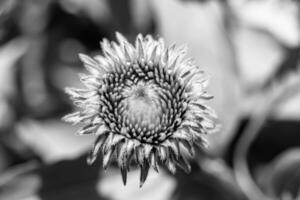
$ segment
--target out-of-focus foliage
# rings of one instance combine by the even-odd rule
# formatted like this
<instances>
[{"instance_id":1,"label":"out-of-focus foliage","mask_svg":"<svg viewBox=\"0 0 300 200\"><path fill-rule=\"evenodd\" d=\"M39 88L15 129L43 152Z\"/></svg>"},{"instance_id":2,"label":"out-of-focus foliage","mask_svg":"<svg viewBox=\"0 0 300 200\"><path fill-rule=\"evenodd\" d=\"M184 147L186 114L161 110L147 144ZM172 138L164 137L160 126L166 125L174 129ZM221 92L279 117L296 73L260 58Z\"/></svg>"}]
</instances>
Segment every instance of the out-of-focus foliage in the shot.
<instances>
[{"instance_id":1,"label":"out-of-focus foliage","mask_svg":"<svg viewBox=\"0 0 300 200\"><path fill-rule=\"evenodd\" d=\"M287 150L279 155L270 163L266 166L259 170L256 175L258 182L265 191L271 196L276 197L280 197L284 200L295 199L300 197L299 189L300 179L300 173L299 169L300 165L300 153L299 148Z\"/></svg>"}]
</instances>

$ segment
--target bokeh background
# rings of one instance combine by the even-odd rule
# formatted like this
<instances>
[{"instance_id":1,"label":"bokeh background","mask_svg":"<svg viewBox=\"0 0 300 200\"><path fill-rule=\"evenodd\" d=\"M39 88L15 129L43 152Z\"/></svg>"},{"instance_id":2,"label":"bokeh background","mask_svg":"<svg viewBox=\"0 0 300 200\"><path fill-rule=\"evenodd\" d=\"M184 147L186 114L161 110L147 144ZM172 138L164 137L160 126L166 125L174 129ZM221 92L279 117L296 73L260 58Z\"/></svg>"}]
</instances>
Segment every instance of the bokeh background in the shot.
<instances>
[{"instance_id":1,"label":"bokeh background","mask_svg":"<svg viewBox=\"0 0 300 200\"><path fill-rule=\"evenodd\" d=\"M300 200L300 35L300 2L295 0L89 0L0 0L0 200L88 200L109 199L194 200L220 200L260 200L267 199ZM131 42L140 33L163 37L167 43L188 44L188 52L210 77L209 91L215 97L209 104L217 111L222 128L219 132L209 136L209 149L193 161L192 173L188 175L180 171L175 176L162 169L159 174L151 171L147 181L141 190L138 186L138 171L133 170L129 174L127 186L123 186L118 169L113 167L106 172L102 171L100 162L88 167L85 157L92 144L93 136L78 137L74 134L78 128L62 122L61 117L75 109L63 90L67 86L80 86L78 73L85 71L79 60L78 53L85 53L91 55L100 54L99 41L105 38L114 40L116 31L122 32Z\"/></svg>"}]
</instances>

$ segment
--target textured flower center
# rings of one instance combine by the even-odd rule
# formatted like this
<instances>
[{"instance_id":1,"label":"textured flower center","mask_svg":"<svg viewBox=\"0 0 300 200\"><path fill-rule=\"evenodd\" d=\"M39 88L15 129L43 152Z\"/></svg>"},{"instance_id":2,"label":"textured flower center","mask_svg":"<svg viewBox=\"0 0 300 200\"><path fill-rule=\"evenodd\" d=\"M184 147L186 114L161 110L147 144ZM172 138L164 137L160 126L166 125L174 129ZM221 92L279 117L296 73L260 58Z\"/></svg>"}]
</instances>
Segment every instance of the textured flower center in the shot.
<instances>
[{"instance_id":1,"label":"textured flower center","mask_svg":"<svg viewBox=\"0 0 300 200\"><path fill-rule=\"evenodd\" d=\"M151 85L147 85L143 83L141 83L136 86L133 86L129 91L129 96L122 102L126 107L126 111L123 113L124 117L128 118L132 124L138 124L138 126L144 129L145 128L148 130L153 129L157 124L158 126L158 120L156 120L160 118L161 110L161 108L157 100L157 95Z\"/></svg>"},{"instance_id":2,"label":"textured flower center","mask_svg":"<svg viewBox=\"0 0 300 200\"><path fill-rule=\"evenodd\" d=\"M162 142L172 134L176 130L179 125L179 121L183 119L185 110L183 106L186 99L181 96L184 89L179 83L176 76L172 76L159 66L138 63L134 63L128 67L126 71L122 71L121 67L106 78L105 82L107 86L100 94L104 109L100 116L112 130L117 134L121 134L129 138L134 138L142 142L154 144L158 144Z\"/></svg>"},{"instance_id":3,"label":"textured flower center","mask_svg":"<svg viewBox=\"0 0 300 200\"><path fill-rule=\"evenodd\" d=\"M135 97L136 97L143 100L144 97L146 101L147 100L150 99L148 97L148 93L147 89L141 86L142 87L138 87L135 92Z\"/></svg>"}]
</instances>

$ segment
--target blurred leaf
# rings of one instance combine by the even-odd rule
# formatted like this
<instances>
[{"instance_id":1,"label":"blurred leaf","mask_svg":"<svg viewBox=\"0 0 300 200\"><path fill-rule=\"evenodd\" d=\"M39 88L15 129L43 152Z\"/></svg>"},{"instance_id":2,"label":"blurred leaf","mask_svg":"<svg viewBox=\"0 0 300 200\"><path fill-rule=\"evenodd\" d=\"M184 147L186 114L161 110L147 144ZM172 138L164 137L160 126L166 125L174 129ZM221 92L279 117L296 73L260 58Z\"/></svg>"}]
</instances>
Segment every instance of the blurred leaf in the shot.
<instances>
[{"instance_id":1,"label":"blurred leaf","mask_svg":"<svg viewBox=\"0 0 300 200\"><path fill-rule=\"evenodd\" d=\"M40 187L41 185L41 178L35 173L32 170L36 168L37 164L33 162L29 162L18 166L18 167L13 168L0 175L0 199L6 200L27 199L35 199L36 196L34 195Z\"/></svg>"},{"instance_id":2,"label":"blurred leaf","mask_svg":"<svg viewBox=\"0 0 300 200\"><path fill-rule=\"evenodd\" d=\"M13 40L5 45L0 47L0 95L10 95L13 91L14 93L14 76L16 63L20 58L26 51L28 47L28 42L23 38L18 38Z\"/></svg>"},{"instance_id":3,"label":"blurred leaf","mask_svg":"<svg viewBox=\"0 0 300 200\"><path fill-rule=\"evenodd\" d=\"M246 197L244 196L236 183L230 170L221 160L208 160L203 161L203 166L199 169L198 167L194 166L191 174L187 175L179 174L178 183L177 187L174 192L174 195L172 199L181 200L221 200L246 200Z\"/></svg>"},{"instance_id":4,"label":"blurred leaf","mask_svg":"<svg viewBox=\"0 0 300 200\"><path fill-rule=\"evenodd\" d=\"M268 194L272 196L279 197L285 196L289 194L294 198L297 196L300 188L300 148L293 149L287 150L276 157L271 163L264 167L257 173L257 177L258 181Z\"/></svg>"},{"instance_id":5,"label":"blurred leaf","mask_svg":"<svg viewBox=\"0 0 300 200\"><path fill-rule=\"evenodd\" d=\"M300 43L300 27L299 14L300 8L299 1L287 0L284 1L280 0L264 0L258 1L236 0L228 0L239 20L247 26L252 27L256 29L265 31L271 34L284 44L290 47L297 47Z\"/></svg>"},{"instance_id":6,"label":"blurred leaf","mask_svg":"<svg viewBox=\"0 0 300 200\"><path fill-rule=\"evenodd\" d=\"M46 163L51 163L56 162L59 160L75 158L81 154L89 149L92 143L92 137L79 137L73 134L77 131L72 127L67 125L59 120L50 120L42 122L35 121L31 120L23 120L17 127L17 135L21 138L23 142L33 149Z\"/></svg>"}]
</instances>

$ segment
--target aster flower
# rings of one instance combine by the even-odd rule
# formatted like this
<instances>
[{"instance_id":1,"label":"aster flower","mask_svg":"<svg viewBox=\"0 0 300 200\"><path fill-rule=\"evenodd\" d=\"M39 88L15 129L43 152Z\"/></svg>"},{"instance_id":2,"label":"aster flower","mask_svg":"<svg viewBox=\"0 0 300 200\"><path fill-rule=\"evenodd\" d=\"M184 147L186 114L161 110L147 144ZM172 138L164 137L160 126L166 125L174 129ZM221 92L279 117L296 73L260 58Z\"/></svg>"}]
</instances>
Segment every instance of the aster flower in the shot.
<instances>
[{"instance_id":1,"label":"aster flower","mask_svg":"<svg viewBox=\"0 0 300 200\"><path fill-rule=\"evenodd\" d=\"M101 42L103 56L99 55L92 58L81 53L79 56L85 67L89 71L89 75L83 74L79 76L84 85L85 89L67 88L66 91L80 111L65 116L64 121L83 124L82 128L78 131L78 135L93 134L97 137L87 161L91 165L96 159L97 155L101 154L103 168L107 169L111 161L115 161L120 168L123 181L126 185L127 173L131 165L136 165L140 167L140 187L145 182L150 167L157 171L159 165L164 165L174 174L177 166L189 173L190 169L188 158L194 155L194 147L203 148L206 144L204 135L215 130L215 122L216 116L213 110L203 103L212 97L205 92L207 81L202 70L189 59L185 57L187 47L172 45L166 48L163 39L154 39L148 34L145 38L140 34L136 37L135 45L130 44L120 33L116 33L118 43L109 41L105 39Z\"/></svg>"}]
</instances>

